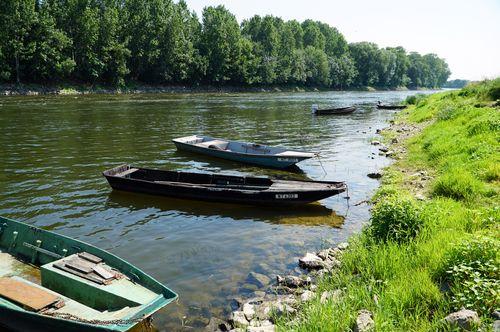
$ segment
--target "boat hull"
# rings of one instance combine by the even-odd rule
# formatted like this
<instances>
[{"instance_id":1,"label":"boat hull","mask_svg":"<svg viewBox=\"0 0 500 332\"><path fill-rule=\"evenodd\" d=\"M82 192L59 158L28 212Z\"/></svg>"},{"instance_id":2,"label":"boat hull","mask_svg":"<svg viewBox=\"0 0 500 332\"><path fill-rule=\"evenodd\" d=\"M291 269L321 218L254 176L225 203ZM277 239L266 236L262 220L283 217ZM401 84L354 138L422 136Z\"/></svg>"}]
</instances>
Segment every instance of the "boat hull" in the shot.
<instances>
[{"instance_id":1,"label":"boat hull","mask_svg":"<svg viewBox=\"0 0 500 332\"><path fill-rule=\"evenodd\" d=\"M299 162L310 158L308 157L301 157L295 156L291 157L271 155L254 155L232 152L221 150L209 149L190 144L173 141L178 150L186 151L198 154L202 154L218 158L244 163L262 166L271 168L284 169L290 168Z\"/></svg>"},{"instance_id":2,"label":"boat hull","mask_svg":"<svg viewBox=\"0 0 500 332\"><path fill-rule=\"evenodd\" d=\"M394 110L399 110L404 109L408 106L402 105L377 105L378 110L379 109Z\"/></svg>"},{"instance_id":3,"label":"boat hull","mask_svg":"<svg viewBox=\"0 0 500 332\"><path fill-rule=\"evenodd\" d=\"M76 332L100 332L121 331L125 331L131 328L130 325L123 329L115 325L113 327L109 326L99 326L81 323L75 321L58 319L42 315L38 315L24 311L20 311L6 307L0 306L0 331L3 326L10 331L29 332L51 332L55 331Z\"/></svg>"},{"instance_id":4,"label":"boat hull","mask_svg":"<svg viewBox=\"0 0 500 332\"><path fill-rule=\"evenodd\" d=\"M156 181L117 176L117 172L131 168L127 165L103 172L111 187L116 190L187 199L257 205L297 205L311 203L340 193L346 190L345 184L340 182L314 181L274 181L279 182L283 189L273 190L260 190L247 186L243 189L234 189L237 185L199 185L195 183L164 181ZM214 176L214 183L235 183L240 180L244 183L245 177L203 174L183 173L184 175L197 177ZM147 169L137 169L143 172L147 172L158 178L164 178L167 172L171 178L173 172ZM303 189L316 185L317 190ZM253 178L258 180L271 181L265 178ZM250 182L252 178L245 178Z\"/></svg>"},{"instance_id":5,"label":"boat hull","mask_svg":"<svg viewBox=\"0 0 500 332\"><path fill-rule=\"evenodd\" d=\"M327 115L340 115L349 114L355 111L357 109L354 107L345 107L345 108L325 109L317 109L314 114L318 116Z\"/></svg>"}]
</instances>

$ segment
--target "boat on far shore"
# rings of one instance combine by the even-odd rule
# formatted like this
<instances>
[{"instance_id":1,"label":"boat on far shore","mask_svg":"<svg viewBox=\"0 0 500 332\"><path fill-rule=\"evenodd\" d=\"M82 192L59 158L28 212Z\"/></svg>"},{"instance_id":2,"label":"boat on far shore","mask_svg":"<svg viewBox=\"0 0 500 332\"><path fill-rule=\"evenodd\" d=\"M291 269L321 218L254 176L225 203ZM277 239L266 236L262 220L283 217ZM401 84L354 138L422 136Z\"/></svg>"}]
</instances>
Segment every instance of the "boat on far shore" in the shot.
<instances>
[{"instance_id":1,"label":"boat on far shore","mask_svg":"<svg viewBox=\"0 0 500 332\"><path fill-rule=\"evenodd\" d=\"M312 108L312 112L313 114L318 116L327 115L342 115L351 113L355 111L357 109L353 106L335 108L332 107L328 108L323 108L319 109L317 105L313 105Z\"/></svg>"},{"instance_id":2,"label":"boat on far shore","mask_svg":"<svg viewBox=\"0 0 500 332\"><path fill-rule=\"evenodd\" d=\"M406 105L385 105L383 104L379 101L377 104L377 109L395 110L399 110L404 109L408 106Z\"/></svg>"}]
</instances>

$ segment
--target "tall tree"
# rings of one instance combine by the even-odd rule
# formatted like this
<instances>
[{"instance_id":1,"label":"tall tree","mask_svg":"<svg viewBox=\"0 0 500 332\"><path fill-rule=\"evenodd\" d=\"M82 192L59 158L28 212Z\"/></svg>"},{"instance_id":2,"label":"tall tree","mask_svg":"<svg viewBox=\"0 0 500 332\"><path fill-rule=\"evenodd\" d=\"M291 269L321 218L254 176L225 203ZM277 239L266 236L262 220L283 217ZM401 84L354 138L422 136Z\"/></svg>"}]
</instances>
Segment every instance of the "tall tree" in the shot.
<instances>
[{"instance_id":1,"label":"tall tree","mask_svg":"<svg viewBox=\"0 0 500 332\"><path fill-rule=\"evenodd\" d=\"M0 3L0 34L1 34L4 56L8 61L14 63L14 75L17 83L21 83L22 69L26 60L30 59L33 54L36 45L30 37L30 33L37 18L35 8L35 1L31 0L2 0Z\"/></svg>"},{"instance_id":2,"label":"tall tree","mask_svg":"<svg viewBox=\"0 0 500 332\"><path fill-rule=\"evenodd\" d=\"M357 86L372 86L379 81L379 68L380 66L378 62L380 60L378 47L376 44L367 42L362 42L358 43L353 43L349 45L350 53L354 61L358 75L353 83Z\"/></svg>"},{"instance_id":3,"label":"tall tree","mask_svg":"<svg viewBox=\"0 0 500 332\"><path fill-rule=\"evenodd\" d=\"M208 62L207 71L208 80L215 83L222 83L233 80L238 76L238 70L237 66L240 53L241 42L240 44L241 35L238 23L234 15L229 12L224 6L219 6L215 7L206 7L203 11L203 23L200 47L201 54L206 57Z\"/></svg>"},{"instance_id":4,"label":"tall tree","mask_svg":"<svg viewBox=\"0 0 500 332\"><path fill-rule=\"evenodd\" d=\"M322 33L317 23L311 20L307 20L302 23L303 33L304 31L303 40L303 44L305 48L311 46L320 50L324 51L325 47L325 37Z\"/></svg>"},{"instance_id":5,"label":"tall tree","mask_svg":"<svg viewBox=\"0 0 500 332\"><path fill-rule=\"evenodd\" d=\"M324 51L321 50L312 46L308 46L305 50L305 57L307 84L311 86L329 86L330 83L328 58Z\"/></svg>"},{"instance_id":6,"label":"tall tree","mask_svg":"<svg viewBox=\"0 0 500 332\"><path fill-rule=\"evenodd\" d=\"M407 74L410 63L408 57L404 48L399 46L394 48L387 48L386 50L390 52L394 55L393 60L394 61L392 67L393 72L391 78L387 82L387 86L392 87L401 87L406 86L409 82L409 78Z\"/></svg>"},{"instance_id":7,"label":"tall tree","mask_svg":"<svg viewBox=\"0 0 500 332\"><path fill-rule=\"evenodd\" d=\"M330 72L331 86L337 89L344 89L350 87L353 83L355 78L358 74L353 59L346 53L339 57L328 57Z\"/></svg>"},{"instance_id":8,"label":"tall tree","mask_svg":"<svg viewBox=\"0 0 500 332\"><path fill-rule=\"evenodd\" d=\"M75 67L75 62L69 57L69 53L72 43L71 39L62 31L56 28L54 19L48 12L46 7L43 4L37 7L37 19L33 26L29 37L34 46L33 53L26 66L26 70L32 80L39 81L52 81L64 79L69 77Z\"/></svg>"},{"instance_id":9,"label":"tall tree","mask_svg":"<svg viewBox=\"0 0 500 332\"><path fill-rule=\"evenodd\" d=\"M336 28L332 27L327 24L321 22L317 22L317 25L325 38L325 53L329 56L340 57L345 54L348 50L348 44L344 37Z\"/></svg>"}]
</instances>

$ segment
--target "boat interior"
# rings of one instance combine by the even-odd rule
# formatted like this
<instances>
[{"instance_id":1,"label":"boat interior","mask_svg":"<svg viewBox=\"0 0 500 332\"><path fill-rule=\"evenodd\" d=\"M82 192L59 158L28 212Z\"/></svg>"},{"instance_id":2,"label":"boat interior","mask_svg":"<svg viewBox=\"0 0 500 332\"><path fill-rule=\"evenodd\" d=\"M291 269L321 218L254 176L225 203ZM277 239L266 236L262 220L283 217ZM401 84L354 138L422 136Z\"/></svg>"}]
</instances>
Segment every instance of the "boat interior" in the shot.
<instances>
[{"instance_id":1,"label":"boat interior","mask_svg":"<svg viewBox=\"0 0 500 332\"><path fill-rule=\"evenodd\" d=\"M162 295L142 286L131 280L124 274L106 263L102 258L79 249L76 241L71 245L52 233L40 231L39 229L0 218L0 303L5 306L38 314L85 321L105 321L136 318L138 313Z\"/></svg>"},{"instance_id":2,"label":"boat interior","mask_svg":"<svg viewBox=\"0 0 500 332\"><path fill-rule=\"evenodd\" d=\"M110 175L114 176L159 183L173 183L171 182L190 184L194 186L219 187L234 189L285 191L318 190L328 190L345 185L341 182L298 181L278 180L271 180L271 178L235 176L219 174L190 173L186 172L156 170L152 169L136 168L127 165L123 165L105 172L105 175Z\"/></svg>"},{"instance_id":3,"label":"boat interior","mask_svg":"<svg viewBox=\"0 0 500 332\"><path fill-rule=\"evenodd\" d=\"M286 157L289 156L309 158L314 156L314 153L303 152L286 150L286 149L278 147L274 147L253 143L249 143L230 141L204 136L199 136L196 135L180 138L173 140L181 143L188 144L204 148L245 154L282 156Z\"/></svg>"},{"instance_id":4,"label":"boat interior","mask_svg":"<svg viewBox=\"0 0 500 332\"><path fill-rule=\"evenodd\" d=\"M123 165L105 172L105 175L109 175L133 179L159 183L164 182L168 182L187 183L195 185L234 187L252 187L266 189L270 187L273 183L272 179L260 177L247 177L218 174L192 173L188 172L168 171L151 169L135 168L128 165Z\"/></svg>"}]
</instances>

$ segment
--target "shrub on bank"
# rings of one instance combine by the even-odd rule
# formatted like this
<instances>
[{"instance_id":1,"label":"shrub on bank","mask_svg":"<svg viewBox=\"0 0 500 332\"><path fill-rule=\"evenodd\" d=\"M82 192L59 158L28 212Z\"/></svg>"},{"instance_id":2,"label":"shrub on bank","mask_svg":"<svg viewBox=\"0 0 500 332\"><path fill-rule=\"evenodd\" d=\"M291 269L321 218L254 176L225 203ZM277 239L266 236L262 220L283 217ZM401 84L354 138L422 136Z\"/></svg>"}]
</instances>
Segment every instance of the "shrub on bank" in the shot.
<instances>
[{"instance_id":1,"label":"shrub on bank","mask_svg":"<svg viewBox=\"0 0 500 332\"><path fill-rule=\"evenodd\" d=\"M499 256L500 252L500 241L486 236L477 236L463 241L457 244L446 254L443 266L437 274L438 279L449 284L450 290L449 294L452 305L456 311L463 307L477 311L483 314L488 314L496 310L500 299L500 272L499 268L500 262Z\"/></svg>"},{"instance_id":2,"label":"shrub on bank","mask_svg":"<svg viewBox=\"0 0 500 332\"><path fill-rule=\"evenodd\" d=\"M417 105L420 101L425 99L426 97L426 95L420 93L418 94L412 95L407 97L405 101L406 104L411 105Z\"/></svg>"},{"instance_id":3,"label":"shrub on bank","mask_svg":"<svg viewBox=\"0 0 500 332\"><path fill-rule=\"evenodd\" d=\"M420 212L415 203L411 198L401 197L395 195L387 197L376 205L372 212L371 224L368 231L375 239L383 241L394 241L398 243L407 242L416 237L420 230L423 224Z\"/></svg>"}]
</instances>

